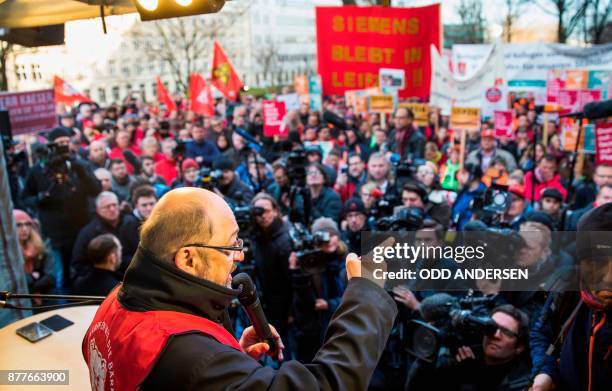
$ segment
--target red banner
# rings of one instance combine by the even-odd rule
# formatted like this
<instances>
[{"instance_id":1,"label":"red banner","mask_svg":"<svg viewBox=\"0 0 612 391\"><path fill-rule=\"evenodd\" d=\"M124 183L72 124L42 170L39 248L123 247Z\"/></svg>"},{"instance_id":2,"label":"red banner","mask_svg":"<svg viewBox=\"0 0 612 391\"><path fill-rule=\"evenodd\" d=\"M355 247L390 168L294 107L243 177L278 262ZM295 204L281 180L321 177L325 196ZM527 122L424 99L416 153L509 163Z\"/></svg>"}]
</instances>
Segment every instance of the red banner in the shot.
<instances>
[{"instance_id":1,"label":"red banner","mask_svg":"<svg viewBox=\"0 0 612 391\"><path fill-rule=\"evenodd\" d=\"M215 112L214 106L214 102L210 88L201 74L194 73L190 75L189 84L189 91L191 104L190 109L195 113L207 116L214 116Z\"/></svg>"},{"instance_id":2,"label":"red banner","mask_svg":"<svg viewBox=\"0 0 612 391\"><path fill-rule=\"evenodd\" d=\"M0 108L9 110L10 121L13 135L17 135L31 133L49 129L57 126L57 119L55 111L54 90L49 88L48 90L42 90L25 92L0 94Z\"/></svg>"},{"instance_id":3,"label":"red banner","mask_svg":"<svg viewBox=\"0 0 612 391\"><path fill-rule=\"evenodd\" d=\"M600 101L602 97L602 91L600 90L591 89L589 90L579 90L579 103L580 101L579 111L582 111L584 106L585 105L592 102Z\"/></svg>"},{"instance_id":4,"label":"red banner","mask_svg":"<svg viewBox=\"0 0 612 391\"><path fill-rule=\"evenodd\" d=\"M212 73L210 83L218 89L227 99L234 100L238 100L239 93L244 84L232 64L227 55L220 45L216 40L214 44Z\"/></svg>"},{"instance_id":5,"label":"red banner","mask_svg":"<svg viewBox=\"0 0 612 391\"><path fill-rule=\"evenodd\" d=\"M263 101L263 115L264 123L263 128L265 137L282 136L286 136L288 128L283 126L283 120L286 113L285 102L269 101Z\"/></svg>"},{"instance_id":6,"label":"red banner","mask_svg":"<svg viewBox=\"0 0 612 391\"><path fill-rule=\"evenodd\" d=\"M512 111L494 111L494 115L495 137L503 137L514 138L513 123L513 118Z\"/></svg>"},{"instance_id":7,"label":"red banner","mask_svg":"<svg viewBox=\"0 0 612 391\"><path fill-rule=\"evenodd\" d=\"M575 112L579 111L580 107L580 103L578 91L576 90L560 89L558 96L558 103L561 107L562 110L570 112Z\"/></svg>"},{"instance_id":8,"label":"red banner","mask_svg":"<svg viewBox=\"0 0 612 391\"><path fill-rule=\"evenodd\" d=\"M405 88L399 91L399 98L417 97L427 100L429 95L431 74L430 44L440 50L441 30L440 4L414 8L344 6L340 7L316 7L318 72L322 79L323 91L324 95L341 95L348 90L363 89L378 85L379 68L403 69L405 73Z\"/></svg>"},{"instance_id":9,"label":"red banner","mask_svg":"<svg viewBox=\"0 0 612 391\"><path fill-rule=\"evenodd\" d=\"M597 164L612 163L612 122L603 123L597 124L595 129L596 135L596 158Z\"/></svg>"},{"instance_id":10,"label":"red banner","mask_svg":"<svg viewBox=\"0 0 612 391\"><path fill-rule=\"evenodd\" d=\"M77 90L71 85L61 78L57 76L54 76L54 83L55 103L63 103L68 105L72 105L76 103L85 102L92 102L89 98Z\"/></svg>"}]
</instances>

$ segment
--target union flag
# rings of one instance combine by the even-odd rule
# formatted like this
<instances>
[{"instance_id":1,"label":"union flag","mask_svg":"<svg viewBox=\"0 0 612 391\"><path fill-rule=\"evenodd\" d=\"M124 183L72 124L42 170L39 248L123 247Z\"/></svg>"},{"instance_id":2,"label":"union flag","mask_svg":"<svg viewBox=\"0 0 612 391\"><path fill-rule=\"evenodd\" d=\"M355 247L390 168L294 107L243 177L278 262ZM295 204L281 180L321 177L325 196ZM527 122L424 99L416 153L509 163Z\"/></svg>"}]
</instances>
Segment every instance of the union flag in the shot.
<instances>
[{"instance_id":1,"label":"union flag","mask_svg":"<svg viewBox=\"0 0 612 391\"><path fill-rule=\"evenodd\" d=\"M91 102L91 99L77 90L60 77L54 75L54 94L56 103L62 103L66 104L70 106L76 103L87 102Z\"/></svg>"},{"instance_id":2,"label":"union flag","mask_svg":"<svg viewBox=\"0 0 612 391\"><path fill-rule=\"evenodd\" d=\"M210 83L218 89L227 99L236 100L238 97L240 89L243 87L243 83L218 41L215 41L214 46L212 71Z\"/></svg>"},{"instance_id":3,"label":"union flag","mask_svg":"<svg viewBox=\"0 0 612 391\"><path fill-rule=\"evenodd\" d=\"M189 85L189 92L190 96L191 110L195 113L207 116L214 116L214 102L210 87L206 82L203 76L196 73L190 74Z\"/></svg>"},{"instance_id":4,"label":"union flag","mask_svg":"<svg viewBox=\"0 0 612 391\"><path fill-rule=\"evenodd\" d=\"M177 110L176 103L170 96L159 76L157 78L157 93L158 103L165 105L168 112L172 111Z\"/></svg>"}]
</instances>

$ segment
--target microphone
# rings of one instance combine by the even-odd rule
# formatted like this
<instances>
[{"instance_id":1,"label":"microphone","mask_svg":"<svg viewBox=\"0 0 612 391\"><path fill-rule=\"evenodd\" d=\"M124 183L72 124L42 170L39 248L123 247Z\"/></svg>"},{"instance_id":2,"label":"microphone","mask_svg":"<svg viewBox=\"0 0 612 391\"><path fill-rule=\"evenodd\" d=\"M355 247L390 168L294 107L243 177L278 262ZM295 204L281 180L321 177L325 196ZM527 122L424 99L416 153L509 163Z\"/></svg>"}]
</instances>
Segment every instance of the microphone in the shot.
<instances>
[{"instance_id":1,"label":"microphone","mask_svg":"<svg viewBox=\"0 0 612 391\"><path fill-rule=\"evenodd\" d=\"M344 119L331 111L327 110L323 112L323 119L328 123L330 123L335 127L341 130L346 130L348 127Z\"/></svg>"},{"instance_id":2,"label":"microphone","mask_svg":"<svg viewBox=\"0 0 612 391\"><path fill-rule=\"evenodd\" d=\"M234 130L236 132L243 138L245 139L249 147L250 148L254 149L259 153L263 149L263 145L256 139L247 131L241 128L236 127Z\"/></svg>"},{"instance_id":3,"label":"microphone","mask_svg":"<svg viewBox=\"0 0 612 391\"><path fill-rule=\"evenodd\" d=\"M448 317L451 310L454 309L459 309L457 299L446 293L437 293L422 300L419 309L421 316L427 323L431 322L435 323Z\"/></svg>"},{"instance_id":4,"label":"microphone","mask_svg":"<svg viewBox=\"0 0 612 391\"><path fill-rule=\"evenodd\" d=\"M256 333L260 339L268 344L270 349L269 351L275 355L278 355L276 342L270 328L260 302L253 282L248 274L244 273L240 273L232 278L232 287L235 289L241 289L241 291L238 295L238 299L245 310L254 328Z\"/></svg>"},{"instance_id":5,"label":"microphone","mask_svg":"<svg viewBox=\"0 0 612 391\"><path fill-rule=\"evenodd\" d=\"M559 118L572 117L579 117L586 118L590 120L595 120L612 116L612 100L605 100L607 101L595 102L591 102L585 105L582 112L569 113L560 115Z\"/></svg>"}]
</instances>

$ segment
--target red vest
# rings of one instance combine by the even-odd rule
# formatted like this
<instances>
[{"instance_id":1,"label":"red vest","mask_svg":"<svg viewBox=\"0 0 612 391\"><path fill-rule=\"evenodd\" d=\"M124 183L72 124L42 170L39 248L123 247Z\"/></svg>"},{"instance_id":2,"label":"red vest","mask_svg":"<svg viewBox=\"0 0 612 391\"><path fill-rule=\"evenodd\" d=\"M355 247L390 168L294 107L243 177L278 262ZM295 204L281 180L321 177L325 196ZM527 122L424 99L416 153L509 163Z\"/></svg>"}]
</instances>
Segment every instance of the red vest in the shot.
<instances>
[{"instance_id":1,"label":"red vest","mask_svg":"<svg viewBox=\"0 0 612 391\"><path fill-rule=\"evenodd\" d=\"M107 390L136 390L149 374L170 337L174 335L195 332L206 334L223 344L241 350L240 346L234 336L219 324L201 317L173 311L152 311L140 312L130 311L122 307L117 300L117 287L109 295L100 306L85 336L82 347L84 358L89 368L92 390L98 391Z\"/></svg>"}]
</instances>

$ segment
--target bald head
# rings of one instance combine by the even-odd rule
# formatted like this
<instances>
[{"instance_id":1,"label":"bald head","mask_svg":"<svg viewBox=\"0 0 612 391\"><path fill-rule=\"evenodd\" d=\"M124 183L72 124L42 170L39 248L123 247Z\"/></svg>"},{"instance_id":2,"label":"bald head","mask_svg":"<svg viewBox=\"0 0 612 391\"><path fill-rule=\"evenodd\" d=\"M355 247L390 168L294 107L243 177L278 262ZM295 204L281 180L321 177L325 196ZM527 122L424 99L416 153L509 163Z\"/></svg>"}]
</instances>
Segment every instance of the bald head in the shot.
<instances>
[{"instance_id":1,"label":"bald head","mask_svg":"<svg viewBox=\"0 0 612 391\"><path fill-rule=\"evenodd\" d=\"M219 196L207 190L191 187L186 187L173 190L164 195L155 206L150 216L142 226L140 240L142 246L162 260L172 262L175 253L187 243L200 243L221 246L226 245L229 238L236 235L238 227L233 214L226 202Z\"/></svg>"}]
</instances>

